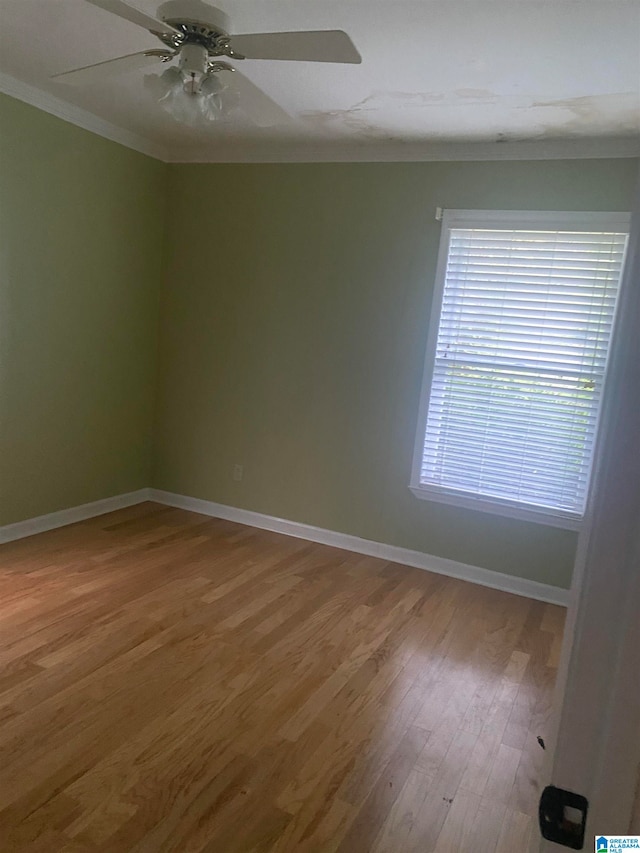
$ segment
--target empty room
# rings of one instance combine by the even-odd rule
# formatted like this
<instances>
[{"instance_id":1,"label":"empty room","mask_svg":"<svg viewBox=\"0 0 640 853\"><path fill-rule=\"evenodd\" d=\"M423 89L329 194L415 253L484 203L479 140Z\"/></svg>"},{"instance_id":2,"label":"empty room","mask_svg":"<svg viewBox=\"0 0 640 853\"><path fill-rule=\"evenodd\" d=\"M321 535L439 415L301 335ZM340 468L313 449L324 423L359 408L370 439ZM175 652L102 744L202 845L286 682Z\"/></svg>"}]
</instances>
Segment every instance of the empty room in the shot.
<instances>
[{"instance_id":1,"label":"empty room","mask_svg":"<svg viewBox=\"0 0 640 853\"><path fill-rule=\"evenodd\" d=\"M0 853L550 853L563 849L618 850L615 839L640 837L640 733L638 514L640 510L640 205L640 2L461 2L236 0L0 0Z\"/></svg>"}]
</instances>

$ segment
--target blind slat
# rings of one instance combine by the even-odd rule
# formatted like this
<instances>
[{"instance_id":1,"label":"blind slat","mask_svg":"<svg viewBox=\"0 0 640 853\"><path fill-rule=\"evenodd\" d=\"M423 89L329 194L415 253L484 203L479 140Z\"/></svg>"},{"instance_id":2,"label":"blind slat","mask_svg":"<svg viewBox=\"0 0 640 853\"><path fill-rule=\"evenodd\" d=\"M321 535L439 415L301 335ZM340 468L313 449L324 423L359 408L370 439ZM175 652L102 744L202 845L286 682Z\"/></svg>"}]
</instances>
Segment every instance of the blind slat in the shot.
<instances>
[{"instance_id":1,"label":"blind slat","mask_svg":"<svg viewBox=\"0 0 640 853\"><path fill-rule=\"evenodd\" d=\"M420 483L567 512L583 513L603 382L627 234L620 233L453 228L451 232L420 472Z\"/></svg>"}]
</instances>

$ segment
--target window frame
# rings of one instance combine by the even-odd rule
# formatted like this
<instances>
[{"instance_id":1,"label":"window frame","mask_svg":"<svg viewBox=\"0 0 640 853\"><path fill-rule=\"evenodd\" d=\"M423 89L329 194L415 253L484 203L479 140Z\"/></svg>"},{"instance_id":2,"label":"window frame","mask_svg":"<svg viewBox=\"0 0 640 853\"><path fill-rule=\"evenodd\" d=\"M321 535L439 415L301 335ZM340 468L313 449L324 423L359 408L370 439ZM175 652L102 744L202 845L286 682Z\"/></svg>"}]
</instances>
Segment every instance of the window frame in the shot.
<instances>
[{"instance_id":1,"label":"window frame","mask_svg":"<svg viewBox=\"0 0 640 853\"><path fill-rule=\"evenodd\" d=\"M417 498L512 518L526 520L571 530L579 530L582 524L583 514L566 510L539 507L504 498L476 495L451 488L420 483L420 478L438 335L444 292L451 233L452 229L475 229L598 231L613 231L629 233L631 214L622 212L596 212L446 209L442 211L441 231L433 294L431 303L424 366L420 391L420 397L409 488ZM597 411L593 445L598 434L601 412ZM590 461L587 492L589 488L595 461L593 455ZM603 375L603 390L607 383L609 359L609 352ZM617 324L617 299L611 334L612 341Z\"/></svg>"}]
</instances>

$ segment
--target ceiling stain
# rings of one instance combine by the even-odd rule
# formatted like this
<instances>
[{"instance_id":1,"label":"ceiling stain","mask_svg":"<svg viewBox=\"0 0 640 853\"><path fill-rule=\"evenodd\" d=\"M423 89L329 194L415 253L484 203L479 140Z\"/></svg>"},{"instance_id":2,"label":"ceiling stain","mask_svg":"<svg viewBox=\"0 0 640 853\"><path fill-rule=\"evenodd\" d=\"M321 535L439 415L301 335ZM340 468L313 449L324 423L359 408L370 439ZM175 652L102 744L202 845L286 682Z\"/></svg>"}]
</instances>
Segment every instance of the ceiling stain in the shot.
<instances>
[{"instance_id":1,"label":"ceiling stain","mask_svg":"<svg viewBox=\"0 0 640 853\"><path fill-rule=\"evenodd\" d=\"M308 123L313 126L315 130L329 132L333 131L336 124L340 125L346 130L364 139L375 140L390 140L398 138L386 130L369 122L364 118L358 117L359 109L351 109L324 111L308 111L302 114L302 118Z\"/></svg>"},{"instance_id":2,"label":"ceiling stain","mask_svg":"<svg viewBox=\"0 0 640 853\"><path fill-rule=\"evenodd\" d=\"M623 92L603 95L587 96L564 99L558 99L532 102L531 107L558 111L555 120L544 120L545 132L562 130L566 133L594 132L602 132L624 134L636 134L640 132L640 94L633 92Z\"/></svg>"},{"instance_id":3,"label":"ceiling stain","mask_svg":"<svg viewBox=\"0 0 640 853\"><path fill-rule=\"evenodd\" d=\"M556 107L562 107L570 109L581 114L595 110L600 110L604 107L616 107L632 105L640 111L640 95L636 92L621 92L601 95L594 95L562 99L558 99L539 101L534 101L531 106Z\"/></svg>"},{"instance_id":4,"label":"ceiling stain","mask_svg":"<svg viewBox=\"0 0 640 853\"><path fill-rule=\"evenodd\" d=\"M409 106L414 106L427 105L441 103L445 98L444 93L430 92L385 91L376 91L371 94L354 105L353 109L362 108L367 104L371 104L377 107L382 106L385 101L398 101Z\"/></svg>"},{"instance_id":5,"label":"ceiling stain","mask_svg":"<svg viewBox=\"0 0 640 853\"><path fill-rule=\"evenodd\" d=\"M372 140L399 141L401 136L375 124L375 117L381 109L390 102L398 103L404 107L420 107L440 104L446 98L443 94L430 92L376 91L348 108L328 111L306 111L301 114L302 118L317 130L332 131L337 124L361 138Z\"/></svg>"},{"instance_id":6,"label":"ceiling stain","mask_svg":"<svg viewBox=\"0 0 640 853\"><path fill-rule=\"evenodd\" d=\"M462 88L454 90L454 94L460 99L479 100L487 102L497 102L499 98L497 94L487 89L469 88Z\"/></svg>"},{"instance_id":7,"label":"ceiling stain","mask_svg":"<svg viewBox=\"0 0 640 853\"><path fill-rule=\"evenodd\" d=\"M322 135L335 133L336 129L363 141L380 140L408 141L406 134L384 122L390 108L412 111L433 110L434 118L438 110L475 111L484 108L491 112L493 128L489 128L485 138L498 142L568 138L595 135L637 136L640 131L640 94L628 92L560 99L534 99L521 96L501 96L487 89L475 88L461 88L447 93L435 92L376 91L345 109L306 111L299 116ZM531 113L524 128L521 119L524 112Z\"/></svg>"}]
</instances>

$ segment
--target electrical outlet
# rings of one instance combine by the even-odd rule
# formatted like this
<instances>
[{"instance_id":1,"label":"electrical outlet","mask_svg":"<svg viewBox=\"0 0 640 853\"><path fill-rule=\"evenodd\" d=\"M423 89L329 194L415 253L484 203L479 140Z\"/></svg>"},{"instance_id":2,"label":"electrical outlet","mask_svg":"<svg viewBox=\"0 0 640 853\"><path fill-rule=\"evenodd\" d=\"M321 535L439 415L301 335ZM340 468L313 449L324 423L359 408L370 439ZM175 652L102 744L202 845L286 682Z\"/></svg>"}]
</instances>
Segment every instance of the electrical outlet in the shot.
<instances>
[{"instance_id":1,"label":"electrical outlet","mask_svg":"<svg viewBox=\"0 0 640 853\"><path fill-rule=\"evenodd\" d=\"M243 477L243 465L239 464L235 464L233 471L233 477L234 481L241 481Z\"/></svg>"}]
</instances>

